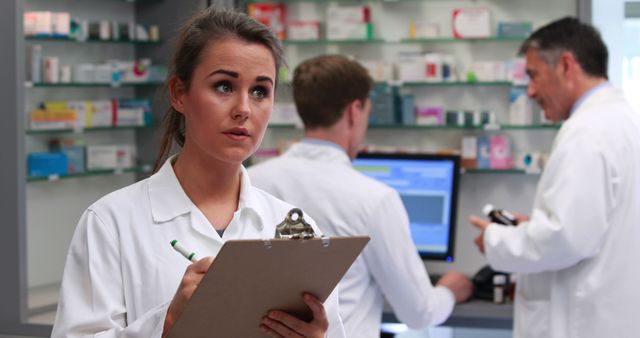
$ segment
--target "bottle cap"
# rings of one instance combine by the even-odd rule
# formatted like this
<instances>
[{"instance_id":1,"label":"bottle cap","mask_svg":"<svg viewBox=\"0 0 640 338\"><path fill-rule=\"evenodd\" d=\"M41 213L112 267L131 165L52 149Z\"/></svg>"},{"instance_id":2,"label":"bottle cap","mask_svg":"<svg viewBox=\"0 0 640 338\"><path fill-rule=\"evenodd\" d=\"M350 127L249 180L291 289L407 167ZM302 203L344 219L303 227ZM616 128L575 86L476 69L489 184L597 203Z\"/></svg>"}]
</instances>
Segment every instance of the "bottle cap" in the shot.
<instances>
[{"instance_id":1,"label":"bottle cap","mask_svg":"<svg viewBox=\"0 0 640 338\"><path fill-rule=\"evenodd\" d=\"M488 216L490 212L494 210L494 206L491 204L486 204L483 208L482 210L484 214Z\"/></svg>"},{"instance_id":2,"label":"bottle cap","mask_svg":"<svg viewBox=\"0 0 640 338\"><path fill-rule=\"evenodd\" d=\"M493 276L493 284L496 285L502 285L506 284L506 276L502 274L497 274Z\"/></svg>"}]
</instances>

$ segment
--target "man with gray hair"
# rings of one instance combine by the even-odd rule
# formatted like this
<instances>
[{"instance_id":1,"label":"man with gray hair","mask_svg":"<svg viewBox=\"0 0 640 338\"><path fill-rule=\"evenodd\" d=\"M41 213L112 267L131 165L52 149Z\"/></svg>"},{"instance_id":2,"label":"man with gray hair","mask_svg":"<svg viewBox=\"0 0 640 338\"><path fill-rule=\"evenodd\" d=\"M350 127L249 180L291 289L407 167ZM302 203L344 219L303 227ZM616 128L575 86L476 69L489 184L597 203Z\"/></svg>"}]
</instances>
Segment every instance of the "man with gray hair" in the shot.
<instances>
[{"instance_id":1,"label":"man with gray hair","mask_svg":"<svg viewBox=\"0 0 640 338\"><path fill-rule=\"evenodd\" d=\"M607 49L598 32L592 27L573 18L563 18L539 29L526 40L521 49L526 56L526 67L530 80L527 94L540 105L548 119L564 122L555 139L550 156L539 184L530 219L522 216L519 226L507 227L487 222L475 216L470 217L470 222L481 230L475 243L494 269L519 273L516 290L514 338L598 338L607 337L628 338L640 336L640 321L638 315L640 304L640 270L637 265L640 260L640 115L632 109L622 93L607 81Z\"/></svg>"}]
</instances>

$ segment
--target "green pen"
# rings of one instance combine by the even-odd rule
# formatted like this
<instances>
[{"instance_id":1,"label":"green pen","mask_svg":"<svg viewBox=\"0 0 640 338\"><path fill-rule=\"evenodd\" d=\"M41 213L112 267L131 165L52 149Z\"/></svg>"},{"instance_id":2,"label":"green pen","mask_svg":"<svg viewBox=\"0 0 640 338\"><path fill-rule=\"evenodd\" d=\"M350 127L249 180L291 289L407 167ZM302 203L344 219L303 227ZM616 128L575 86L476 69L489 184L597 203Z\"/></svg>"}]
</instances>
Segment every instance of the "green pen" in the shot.
<instances>
[{"instance_id":1,"label":"green pen","mask_svg":"<svg viewBox=\"0 0 640 338\"><path fill-rule=\"evenodd\" d=\"M184 256L184 257L192 262L196 262L197 261L195 252L192 252L183 247L177 240L174 240L170 242L171 246L178 252Z\"/></svg>"}]
</instances>

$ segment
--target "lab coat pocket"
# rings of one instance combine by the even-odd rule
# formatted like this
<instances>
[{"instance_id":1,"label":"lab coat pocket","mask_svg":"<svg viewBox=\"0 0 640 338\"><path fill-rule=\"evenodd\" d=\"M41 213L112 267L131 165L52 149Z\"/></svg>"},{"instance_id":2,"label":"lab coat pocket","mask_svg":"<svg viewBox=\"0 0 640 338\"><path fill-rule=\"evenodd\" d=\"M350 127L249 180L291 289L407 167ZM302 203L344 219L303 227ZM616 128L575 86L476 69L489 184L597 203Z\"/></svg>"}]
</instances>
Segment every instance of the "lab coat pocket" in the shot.
<instances>
[{"instance_id":1,"label":"lab coat pocket","mask_svg":"<svg viewBox=\"0 0 640 338\"><path fill-rule=\"evenodd\" d=\"M549 273L540 273L536 274L528 274L519 276L517 286L517 292L522 300L529 302L532 301L549 301L550 299L552 275Z\"/></svg>"}]
</instances>

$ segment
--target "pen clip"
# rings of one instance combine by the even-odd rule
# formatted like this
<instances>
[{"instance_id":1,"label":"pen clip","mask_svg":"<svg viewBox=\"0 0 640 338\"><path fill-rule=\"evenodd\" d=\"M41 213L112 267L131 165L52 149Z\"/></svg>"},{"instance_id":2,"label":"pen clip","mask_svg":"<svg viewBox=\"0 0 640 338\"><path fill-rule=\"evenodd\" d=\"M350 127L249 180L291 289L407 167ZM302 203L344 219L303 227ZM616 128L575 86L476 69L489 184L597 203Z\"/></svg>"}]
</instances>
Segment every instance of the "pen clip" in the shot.
<instances>
[{"instance_id":1,"label":"pen clip","mask_svg":"<svg viewBox=\"0 0 640 338\"><path fill-rule=\"evenodd\" d=\"M312 227L304 220L302 211L298 208L295 208L290 210L284 220L276 227L275 238L298 239L310 239L315 237L315 233Z\"/></svg>"}]
</instances>

